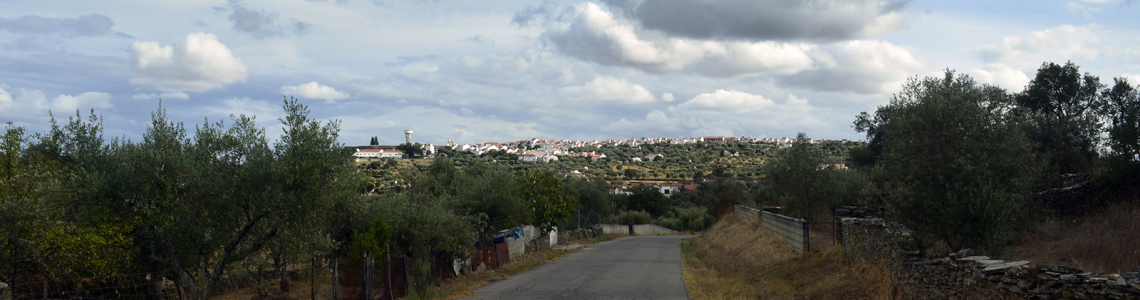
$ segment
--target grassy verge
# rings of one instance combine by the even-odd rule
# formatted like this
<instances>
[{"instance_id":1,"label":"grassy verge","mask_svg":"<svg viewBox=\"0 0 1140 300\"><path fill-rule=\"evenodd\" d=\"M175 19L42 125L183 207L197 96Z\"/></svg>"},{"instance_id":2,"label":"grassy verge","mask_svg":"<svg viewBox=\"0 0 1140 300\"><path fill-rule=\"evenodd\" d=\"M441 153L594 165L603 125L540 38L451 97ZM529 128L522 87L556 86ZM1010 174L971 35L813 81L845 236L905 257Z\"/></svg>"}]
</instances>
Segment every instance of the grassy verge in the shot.
<instances>
[{"instance_id":1,"label":"grassy verge","mask_svg":"<svg viewBox=\"0 0 1140 300\"><path fill-rule=\"evenodd\" d=\"M762 228L757 224L744 224L735 218L724 218L708 230L702 237L682 241L683 263L683 274L690 299L897 299L894 284L885 268L881 267L850 264L843 261L843 250L841 246L833 245L821 251L798 255L785 243Z\"/></svg>"},{"instance_id":2,"label":"grassy verge","mask_svg":"<svg viewBox=\"0 0 1140 300\"><path fill-rule=\"evenodd\" d=\"M547 248L527 254L520 259L515 260L508 264L502 266L497 270L480 272L472 274L468 274L442 282L440 285L432 287L429 292L432 299L455 299L468 298L474 294L474 289L486 285L493 281L508 279L512 275L525 271L545 263L557 260L569 254L578 252L581 248L569 251L561 251ZM624 237L624 235L614 235L604 234L599 237L586 240L583 244L588 245Z\"/></svg>"},{"instance_id":3,"label":"grassy verge","mask_svg":"<svg viewBox=\"0 0 1140 300\"><path fill-rule=\"evenodd\" d=\"M1031 261L1035 263L1069 266L1078 268L1088 272L1116 273L1136 271L1136 266L1140 266L1140 203L1121 203L1111 205L1101 212L1078 218L1055 218L1043 221L1037 225L1038 232L1026 235L1019 245L1013 247L1010 258Z\"/></svg>"}]
</instances>

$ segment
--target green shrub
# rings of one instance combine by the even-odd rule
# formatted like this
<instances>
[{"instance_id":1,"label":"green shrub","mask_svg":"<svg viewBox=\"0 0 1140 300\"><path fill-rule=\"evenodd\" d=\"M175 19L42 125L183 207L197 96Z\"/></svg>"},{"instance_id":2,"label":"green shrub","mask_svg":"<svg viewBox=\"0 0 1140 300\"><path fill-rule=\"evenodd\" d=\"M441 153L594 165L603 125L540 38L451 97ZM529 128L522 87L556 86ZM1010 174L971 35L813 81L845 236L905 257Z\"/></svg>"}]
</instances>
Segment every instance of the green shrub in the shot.
<instances>
[{"instance_id":1,"label":"green shrub","mask_svg":"<svg viewBox=\"0 0 1140 300\"><path fill-rule=\"evenodd\" d=\"M621 224L647 224L652 223L653 219L649 213L644 211L625 211L615 216L615 221Z\"/></svg>"}]
</instances>

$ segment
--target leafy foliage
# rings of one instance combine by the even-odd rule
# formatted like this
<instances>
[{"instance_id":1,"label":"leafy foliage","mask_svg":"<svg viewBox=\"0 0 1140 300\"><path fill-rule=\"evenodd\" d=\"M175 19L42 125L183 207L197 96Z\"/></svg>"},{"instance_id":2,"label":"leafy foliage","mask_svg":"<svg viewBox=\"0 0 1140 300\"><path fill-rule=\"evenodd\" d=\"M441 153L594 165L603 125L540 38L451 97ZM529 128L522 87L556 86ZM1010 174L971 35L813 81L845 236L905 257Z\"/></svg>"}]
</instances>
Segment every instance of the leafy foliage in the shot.
<instances>
[{"instance_id":1,"label":"leafy foliage","mask_svg":"<svg viewBox=\"0 0 1140 300\"><path fill-rule=\"evenodd\" d=\"M550 170L532 170L527 172L516 175L520 186L522 199L530 204L534 212L533 219L534 225L545 232L550 230L560 222L568 222L568 218L576 212L577 199L566 197L562 188L562 182Z\"/></svg>"},{"instance_id":2,"label":"leafy foliage","mask_svg":"<svg viewBox=\"0 0 1140 300\"><path fill-rule=\"evenodd\" d=\"M966 247L982 248L996 253L1010 243L1025 226L1025 202L1029 196L1038 170L1029 139L1022 133L1025 122L1012 112L1010 95L998 87L980 85L967 76L947 71L943 78L912 79L892 98L888 108L878 110L882 137L883 153L878 163L877 181L887 194L886 201L889 215L929 240L942 240L955 250Z\"/></svg>"},{"instance_id":3,"label":"leafy foliage","mask_svg":"<svg viewBox=\"0 0 1140 300\"><path fill-rule=\"evenodd\" d=\"M1097 113L1102 107L1098 93L1103 86L1096 77L1086 73L1082 76L1077 66L1071 61L1062 66L1052 62L1045 62L1039 69L1024 91L1016 96L1017 103L1030 112L1035 126L1031 127L1030 136L1037 150L1045 154L1050 163L1051 168L1062 174L1069 173L1081 173L1089 171L1098 157L1097 147L1100 141L1101 121Z\"/></svg>"}]
</instances>

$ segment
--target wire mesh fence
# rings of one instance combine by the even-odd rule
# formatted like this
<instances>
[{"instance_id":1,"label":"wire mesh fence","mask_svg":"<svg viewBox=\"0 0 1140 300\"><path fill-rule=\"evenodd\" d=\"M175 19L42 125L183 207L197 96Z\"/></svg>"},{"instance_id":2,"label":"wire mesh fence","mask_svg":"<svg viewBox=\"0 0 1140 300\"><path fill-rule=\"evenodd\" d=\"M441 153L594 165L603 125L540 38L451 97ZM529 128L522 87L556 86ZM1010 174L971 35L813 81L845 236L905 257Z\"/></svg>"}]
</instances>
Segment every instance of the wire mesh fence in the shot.
<instances>
[{"instance_id":1,"label":"wire mesh fence","mask_svg":"<svg viewBox=\"0 0 1140 300\"><path fill-rule=\"evenodd\" d=\"M408 260L403 257L391 256L383 258L363 258L347 263L330 259L313 259L276 268L253 268L237 266L216 280L206 299L258 300L297 300L301 299L324 300L386 300L406 297L410 286ZM121 274L93 277L55 276L49 272L32 276L24 276L19 282L5 283L0 281L0 300L71 299L166 299L195 300L203 298L205 276L198 269L178 272ZM427 280L438 280L450 277L451 263L439 258Z\"/></svg>"}]
</instances>

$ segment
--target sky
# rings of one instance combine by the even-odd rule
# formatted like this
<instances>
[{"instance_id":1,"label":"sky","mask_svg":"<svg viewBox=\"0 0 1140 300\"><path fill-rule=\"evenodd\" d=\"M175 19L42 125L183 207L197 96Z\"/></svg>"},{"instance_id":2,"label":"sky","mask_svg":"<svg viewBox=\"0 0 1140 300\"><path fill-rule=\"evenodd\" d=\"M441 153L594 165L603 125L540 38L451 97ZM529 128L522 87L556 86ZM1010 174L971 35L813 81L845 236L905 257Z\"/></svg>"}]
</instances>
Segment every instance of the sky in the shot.
<instances>
[{"instance_id":1,"label":"sky","mask_svg":"<svg viewBox=\"0 0 1140 300\"><path fill-rule=\"evenodd\" d=\"M1140 4L1133 0L1010 1L830 0L599 0L595 1L327 0L0 1L0 111L0 120L40 133L49 129L49 112L59 120L93 111L103 117L106 135L139 141L160 103L171 119L192 128L206 122L229 121L232 115L253 115L270 137L280 136L283 99L293 96L309 107L311 118L340 121L340 143L365 146L373 135L388 146L404 142L403 129L412 129L415 142L440 144L452 139L459 144L539 138L578 140L715 136L794 137L799 131L819 139L865 139L851 128L856 115L887 103L909 78L941 75L947 68L1016 93L1022 90L1043 62L1073 62L1108 85L1119 76L1140 84Z\"/></svg>"}]
</instances>

